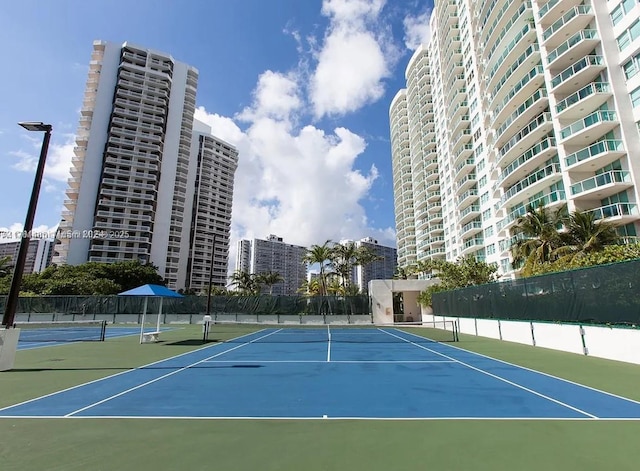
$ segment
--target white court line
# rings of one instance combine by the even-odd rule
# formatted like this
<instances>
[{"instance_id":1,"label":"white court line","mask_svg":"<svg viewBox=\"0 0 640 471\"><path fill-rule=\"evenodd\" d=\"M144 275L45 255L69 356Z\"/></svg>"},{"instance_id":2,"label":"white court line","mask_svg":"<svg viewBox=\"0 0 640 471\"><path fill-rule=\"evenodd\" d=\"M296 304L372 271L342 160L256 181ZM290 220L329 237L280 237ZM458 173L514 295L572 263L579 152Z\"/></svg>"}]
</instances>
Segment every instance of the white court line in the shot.
<instances>
[{"instance_id":1,"label":"white court line","mask_svg":"<svg viewBox=\"0 0 640 471\"><path fill-rule=\"evenodd\" d=\"M632 399L612 393L593 387L579 383L563 378L547 373L523 366L476 352L452 345L440 343L443 346L481 357L495 361L521 369L536 373L564 382L581 387L606 395L640 405L640 401ZM413 333L396 329L396 330L422 339L427 338Z\"/></svg>"},{"instance_id":2,"label":"white court line","mask_svg":"<svg viewBox=\"0 0 640 471\"><path fill-rule=\"evenodd\" d=\"M331 334L329 325L327 325L327 334L328 338L327 347L327 358L326 362L330 362L331 360Z\"/></svg>"},{"instance_id":3,"label":"white court line","mask_svg":"<svg viewBox=\"0 0 640 471\"><path fill-rule=\"evenodd\" d=\"M451 360L369 360L332 360L332 363L364 364L375 364L379 363L384 364L402 364L413 363L419 364L426 363L424 364L435 363L457 363L457 361ZM326 363L326 360L237 360L239 361L231 360L205 360L204 363L222 363L245 364L279 363Z\"/></svg>"},{"instance_id":4,"label":"white court line","mask_svg":"<svg viewBox=\"0 0 640 471\"><path fill-rule=\"evenodd\" d=\"M253 343L276 333L283 329L279 329L245 343L236 346L218 353L212 356L196 362L159 377L126 390L89 405L65 415L64 417L69 417L86 410L136 390L181 372L187 369L211 359L225 354Z\"/></svg>"},{"instance_id":5,"label":"white court line","mask_svg":"<svg viewBox=\"0 0 640 471\"><path fill-rule=\"evenodd\" d=\"M147 368L163 362L173 360L177 358L199 352L203 350L224 345L221 343L218 343L209 345L177 355L163 359L137 367L129 369L107 376L57 391L8 406L0 408L0 412L12 408L16 407L49 397L76 389L88 385L109 379L141 369ZM261 329L229 340L236 340L265 331L265 329Z\"/></svg>"},{"instance_id":6,"label":"white court line","mask_svg":"<svg viewBox=\"0 0 640 471\"><path fill-rule=\"evenodd\" d=\"M134 416L119 415L109 416L73 416L69 417L40 415L36 416L0 416L0 418L13 419L33 419L88 420L101 419L105 420L114 419L163 420L260 420L279 421L284 420L288 421L295 420L330 420L369 421L492 421L583 421L614 422L640 422L640 418L602 418L580 417L458 417L376 417L342 416L338 417L302 416L287 417L283 416Z\"/></svg>"},{"instance_id":7,"label":"white court line","mask_svg":"<svg viewBox=\"0 0 640 471\"><path fill-rule=\"evenodd\" d=\"M598 419L598 417L594 415L546 395L497 375L494 374L471 365L444 354L428 348L414 342L410 340L389 332L379 329L389 335L405 341L413 345L449 359L478 372L494 378L523 390L575 411L590 417L594 419Z\"/></svg>"}]
</instances>

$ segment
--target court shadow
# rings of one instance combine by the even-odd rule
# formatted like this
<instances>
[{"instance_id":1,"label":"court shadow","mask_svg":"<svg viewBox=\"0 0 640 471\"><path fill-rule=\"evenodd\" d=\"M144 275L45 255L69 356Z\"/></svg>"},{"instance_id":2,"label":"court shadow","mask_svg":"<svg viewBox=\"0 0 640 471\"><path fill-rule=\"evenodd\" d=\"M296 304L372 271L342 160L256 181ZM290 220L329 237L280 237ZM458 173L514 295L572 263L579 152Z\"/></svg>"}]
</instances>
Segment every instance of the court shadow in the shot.
<instances>
[{"instance_id":1,"label":"court shadow","mask_svg":"<svg viewBox=\"0 0 640 471\"><path fill-rule=\"evenodd\" d=\"M189 346L200 345L219 342L218 340L214 339L209 339L205 341L201 339L187 339L189 340L185 340L173 342L168 342L164 343L164 345L171 346Z\"/></svg>"}]
</instances>

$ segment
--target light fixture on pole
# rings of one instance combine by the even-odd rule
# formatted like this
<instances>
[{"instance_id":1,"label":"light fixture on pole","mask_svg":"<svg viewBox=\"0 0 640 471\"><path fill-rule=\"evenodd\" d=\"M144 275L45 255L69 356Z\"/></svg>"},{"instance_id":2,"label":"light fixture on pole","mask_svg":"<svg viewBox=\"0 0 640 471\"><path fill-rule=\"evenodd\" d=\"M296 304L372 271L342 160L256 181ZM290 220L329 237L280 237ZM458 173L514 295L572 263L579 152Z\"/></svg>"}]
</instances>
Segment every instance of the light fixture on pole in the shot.
<instances>
[{"instance_id":1,"label":"light fixture on pole","mask_svg":"<svg viewBox=\"0 0 640 471\"><path fill-rule=\"evenodd\" d=\"M29 131L45 132L42 144L34 182L18 253L15 264L10 290L6 302L2 325L7 329L13 327L22 277L26 260L38 199L40 189L51 135L52 125L41 122L21 122L17 124Z\"/></svg>"}]
</instances>

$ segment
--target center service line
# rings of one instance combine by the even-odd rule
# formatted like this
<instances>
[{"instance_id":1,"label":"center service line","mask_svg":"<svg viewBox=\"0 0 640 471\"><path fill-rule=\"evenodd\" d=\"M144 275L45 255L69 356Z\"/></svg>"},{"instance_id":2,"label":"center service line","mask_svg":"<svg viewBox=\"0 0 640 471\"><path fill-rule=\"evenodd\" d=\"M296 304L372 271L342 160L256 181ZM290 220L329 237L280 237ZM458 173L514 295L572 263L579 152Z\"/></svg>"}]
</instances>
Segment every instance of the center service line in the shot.
<instances>
[{"instance_id":1,"label":"center service line","mask_svg":"<svg viewBox=\"0 0 640 471\"><path fill-rule=\"evenodd\" d=\"M325 361L330 362L331 360L331 334L330 329L328 324L327 326L328 343L327 350L327 360Z\"/></svg>"}]
</instances>

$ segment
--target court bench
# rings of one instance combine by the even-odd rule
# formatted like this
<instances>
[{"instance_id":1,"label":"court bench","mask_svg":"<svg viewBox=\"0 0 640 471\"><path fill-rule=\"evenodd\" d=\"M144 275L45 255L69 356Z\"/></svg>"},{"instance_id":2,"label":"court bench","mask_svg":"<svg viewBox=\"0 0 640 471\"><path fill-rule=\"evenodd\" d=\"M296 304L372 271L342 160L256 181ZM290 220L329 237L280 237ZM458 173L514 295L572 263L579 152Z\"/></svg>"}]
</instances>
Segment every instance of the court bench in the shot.
<instances>
[{"instance_id":1,"label":"court bench","mask_svg":"<svg viewBox=\"0 0 640 471\"><path fill-rule=\"evenodd\" d=\"M154 331L152 332L144 332L142 335L142 343L157 342L159 341L160 331Z\"/></svg>"}]
</instances>

